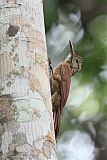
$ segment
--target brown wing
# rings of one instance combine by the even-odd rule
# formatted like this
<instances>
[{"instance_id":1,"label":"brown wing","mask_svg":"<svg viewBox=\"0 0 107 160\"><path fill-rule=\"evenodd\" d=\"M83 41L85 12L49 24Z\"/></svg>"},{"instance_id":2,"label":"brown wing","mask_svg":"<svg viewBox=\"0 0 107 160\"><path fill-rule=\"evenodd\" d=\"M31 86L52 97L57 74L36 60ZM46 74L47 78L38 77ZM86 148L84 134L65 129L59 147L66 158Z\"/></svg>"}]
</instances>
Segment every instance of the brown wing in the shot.
<instances>
[{"instance_id":1,"label":"brown wing","mask_svg":"<svg viewBox=\"0 0 107 160\"><path fill-rule=\"evenodd\" d=\"M61 69L61 75L60 73L61 77L61 81L60 90L61 97L60 106L56 106L58 107L53 111L54 127L55 131L55 137L57 141L59 133L60 127L60 118L62 110L67 100L69 92L71 79L71 70L69 66L65 64L62 64Z\"/></svg>"},{"instance_id":2,"label":"brown wing","mask_svg":"<svg viewBox=\"0 0 107 160\"><path fill-rule=\"evenodd\" d=\"M61 83L61 101L60 108L62 112L63 107L64 107L68 97L70 88L71 76L71 68L67 65L62 65L61 70L61 80L62 78Z\"/></svg>"}]
</instances>

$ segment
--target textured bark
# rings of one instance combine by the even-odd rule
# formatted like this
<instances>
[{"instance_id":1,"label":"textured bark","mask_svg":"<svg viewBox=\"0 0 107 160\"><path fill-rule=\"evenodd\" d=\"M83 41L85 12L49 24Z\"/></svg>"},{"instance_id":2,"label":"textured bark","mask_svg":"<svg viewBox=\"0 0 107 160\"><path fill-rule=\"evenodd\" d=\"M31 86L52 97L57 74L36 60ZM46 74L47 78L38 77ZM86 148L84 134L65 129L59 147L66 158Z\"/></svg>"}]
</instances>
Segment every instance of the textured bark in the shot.
<instances>
[{"instance_id":1,"label":"textured bark","mask_svg":"<svg viewBox=\"0 0 107 160\"><path fill-rule=\"evenodd\" d=\"M56 160L54 134L52 118L51 103L50 91L48 74L47 55L44 27L43 14L43 5L41 0L0 0L0 159L7 160Z\"/></svg>"}]
</instances>

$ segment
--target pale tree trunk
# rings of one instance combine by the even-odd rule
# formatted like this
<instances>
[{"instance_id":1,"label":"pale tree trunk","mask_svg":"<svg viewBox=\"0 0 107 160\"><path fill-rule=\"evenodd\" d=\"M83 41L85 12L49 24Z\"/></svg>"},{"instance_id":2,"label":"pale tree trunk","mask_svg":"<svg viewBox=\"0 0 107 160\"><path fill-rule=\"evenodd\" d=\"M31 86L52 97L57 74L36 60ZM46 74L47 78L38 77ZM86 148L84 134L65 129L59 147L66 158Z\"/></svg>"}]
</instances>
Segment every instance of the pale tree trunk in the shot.
<instances>
[{"instance_id":1,"label":"pale tree trunk","mask_svg":"<svg viewBox=\"0 0 107 160\"><path fill-rule=\"evenodd\" d=\"M56 160L54 133L53 125L52 121L51 100L49 82L48 74L47 55L44 27L43 12L43 5L41 0L0 0L0 160Z\"/></svg>"}]
</instances>

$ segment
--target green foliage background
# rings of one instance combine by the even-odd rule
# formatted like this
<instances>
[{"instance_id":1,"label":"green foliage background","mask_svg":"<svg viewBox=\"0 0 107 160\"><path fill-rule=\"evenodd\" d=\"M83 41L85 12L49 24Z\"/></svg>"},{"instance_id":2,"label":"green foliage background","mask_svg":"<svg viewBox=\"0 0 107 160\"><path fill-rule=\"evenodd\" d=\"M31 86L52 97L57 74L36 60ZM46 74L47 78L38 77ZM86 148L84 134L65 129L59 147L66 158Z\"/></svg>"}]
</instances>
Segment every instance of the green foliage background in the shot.
<instances>
[{"instance_id":1,"label":"green foliage background","mask_svg":"<svg viewBox=\"0 0 107 160\"><path fill-rule=\"evenodd\" d=\"M48 54L52 61L53 67L58 63L65 58L68 52L68 39L72 40L76 52L83 57L83 66L81 71L79 74L72 78L71 89L67 104L62 114L61 129L61 133L60 131L61 136L68 131L74 131L76 130L83 131L89 135L94 144L95 148L98 148L98 154L95 154L94 159L101 160L107 160L107 99L107 0L48 0L44 0L44 4L45 22L47 38ZM61 151L59 154L59 159L69 160L65 156L61 157ZM90 122L92 124L93 128L88 127ZM71 158L71 160L77 160L72 158Z\"/></svg>"}]
</instances>

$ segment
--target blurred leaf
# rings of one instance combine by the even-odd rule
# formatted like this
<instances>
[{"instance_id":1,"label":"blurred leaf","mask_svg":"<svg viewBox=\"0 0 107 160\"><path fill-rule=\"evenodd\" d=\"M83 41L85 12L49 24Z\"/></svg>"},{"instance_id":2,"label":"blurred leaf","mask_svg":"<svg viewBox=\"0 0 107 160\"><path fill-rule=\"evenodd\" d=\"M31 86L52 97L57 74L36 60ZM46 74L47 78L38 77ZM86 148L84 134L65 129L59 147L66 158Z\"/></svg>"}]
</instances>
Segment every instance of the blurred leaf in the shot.
<instances>
[{"instance_id":1,"label":"blurred leaf","mask_svg":"<svg viewBox=\"0 0 107 160\"><path fill-rule=\"evenodd\" d=\"M44 9L45 23L46 28L45 26L46 29L46 32L50 29L53 23L57 23L56 22L58 18L57 11L57 5L58 1L56 0L45 0L44 3Z\"/></svg>"},{"instance_id":2,"label":"blurred leaf","mask_svg":"<svg viewBox=\"0 0 107 160\"><path fill-rule=\"evenodd\" d=\"M95 38L99 41L104 45L107 47L107 15L101 15L93 19L89 25L89 31L91 35L91 36Z\"/></svg>"}]
</instances>

